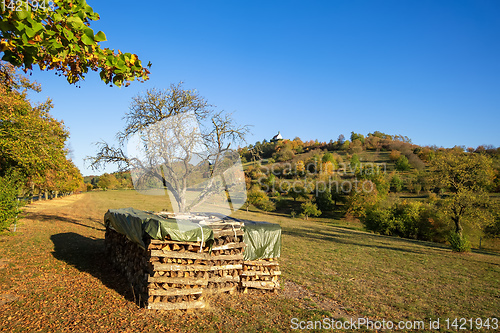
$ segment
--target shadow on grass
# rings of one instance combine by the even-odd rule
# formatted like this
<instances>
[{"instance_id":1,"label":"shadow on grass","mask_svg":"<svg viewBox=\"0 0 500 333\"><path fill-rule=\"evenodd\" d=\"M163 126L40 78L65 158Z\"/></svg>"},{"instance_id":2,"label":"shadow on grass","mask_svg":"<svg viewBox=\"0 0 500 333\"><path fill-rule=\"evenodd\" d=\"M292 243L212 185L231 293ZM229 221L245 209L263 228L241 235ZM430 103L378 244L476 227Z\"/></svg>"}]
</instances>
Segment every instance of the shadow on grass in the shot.
<instances>
[{"instance_id":1,"label":"shadow on grass","mask_svg":"<svg viewBox=\"0 0 500 333\"><path fill-rule=\"evenodd\" d=\"M71 218L62 216L57 214L38 213L34 212L36 213L31 213L23 218L27 220L40 221L59 221L73 224L100 231L105 231L104 225L101 221L91 220L90 221L94 222L103 227L104 228L97 228L81 222L81 220Z\"/></svg>"},{"instance_id":2,"label":"shadow on grass","mask_svg":"<svg viewBox=\"0 0 500 333\"><path fill-rule=\"evenodd\" d=\"M442 244L394 237L359 232L339 227L332 229L323 231L303 228L300 230L291 230L285 227L282 232L284 235L288 235L296 237L306 238L312 240L320 240L363 247L385 249L410 253L423 254L424 251L410 249L407 247L417 245L440 250L448 250L447 246ZM364 241L360 241L361 237ZM387 242L384 244L380 242Z\"/></svg>"},{"instance_id":3,"label":"shadow on grass","mask_svg":"<svg viewBox=\"0 0 500 333\"><path fill-rule=\"evenodd\" d=\"M131 286L123 276L116 270L112 266L109 260L105 257L104 240L89 238L73 232L54 234L50 238L54 245L53 256L57 259L63 261L79 270L79 271L88 273L100 280L107 287L116 291L126 299L131 302L135 302Z\"/></svg>"}]
</instances>

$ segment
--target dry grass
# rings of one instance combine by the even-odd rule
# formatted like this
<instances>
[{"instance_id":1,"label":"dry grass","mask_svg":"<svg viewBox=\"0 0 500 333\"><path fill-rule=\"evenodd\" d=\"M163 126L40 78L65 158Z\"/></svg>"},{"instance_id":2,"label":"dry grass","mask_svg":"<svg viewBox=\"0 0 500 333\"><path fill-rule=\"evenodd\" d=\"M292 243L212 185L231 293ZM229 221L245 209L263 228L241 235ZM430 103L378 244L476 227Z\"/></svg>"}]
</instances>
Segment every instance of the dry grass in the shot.
<instances>
[{"instance_id":1,"label":"dry grass","mask_svg":"<svg viewBox=\"0 0 500 333\"><path fill-rule=\"evenodd\" d=\"M208 309L191 313L179 312L161 313L138 308L133 301L133 295L125 280L114 271L104 257L102 217L108 208L133 207L146 210L163 210L169 206L164 197L142 195L132 191L110 191L91 193L28 206L26 216L19 225L16 234L0 235L0 278L1 294L14 296L17 300L0 306L0 328L5 331L106 331L217 332L257 332L290 331L290 320L294 317L309 321L331 315L337 319L349 316L368 316L374 319L395 320L458 317L472 318L500 317L500 255L476 252L466 255L458 255L438 244L385 237L334 226L326 221L307 221L271 214L238 212L238 216L250 219L280 223L283 229L283 243L281 263L284 279L304 287L314 296L297 299L287 289L279 296L255 294L213 297ZM338 312L338 303L345 308Z\"/></svg>"}]
</instances>

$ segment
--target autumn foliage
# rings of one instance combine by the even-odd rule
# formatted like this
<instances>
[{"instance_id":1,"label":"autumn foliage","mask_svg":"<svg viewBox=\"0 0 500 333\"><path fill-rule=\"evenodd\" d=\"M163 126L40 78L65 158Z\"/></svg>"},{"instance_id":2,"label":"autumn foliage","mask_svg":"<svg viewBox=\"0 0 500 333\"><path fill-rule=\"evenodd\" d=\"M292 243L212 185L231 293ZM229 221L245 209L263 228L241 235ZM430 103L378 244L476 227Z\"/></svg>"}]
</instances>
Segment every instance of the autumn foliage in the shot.
<instances>
[{"instance_id":1,"label":"autumn foliage","mask_svg":"<svg viewBox=\"0 0 500 333\"><path fill-rule=\"evenodd\" d=\"M33 194L35 187L40 194L46 191L65 192L72 192L80 186L83 180L80 173L71 160L66 157L67 153L65 146L69 133L62 122L55 119L49 114L52 104L50 99L40 105L32 105L27 98L27 90L40 91L40 87L36 84L17 74L13 66L5 63L0 63L0 179L2 183L10 183L9 189L18 188L22 192L10 191L9 200L3 201L1 209L6 209L11 206L8 202L24 191Z\"/></svg>"}]
</instances>

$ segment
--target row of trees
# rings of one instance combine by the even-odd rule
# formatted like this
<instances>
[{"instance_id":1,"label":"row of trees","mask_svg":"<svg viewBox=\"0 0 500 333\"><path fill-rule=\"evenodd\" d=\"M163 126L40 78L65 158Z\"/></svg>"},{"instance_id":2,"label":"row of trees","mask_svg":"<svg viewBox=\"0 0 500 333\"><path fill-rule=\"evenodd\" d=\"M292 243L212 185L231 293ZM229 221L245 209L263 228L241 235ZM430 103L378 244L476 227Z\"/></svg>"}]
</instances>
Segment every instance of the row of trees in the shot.
<instances>
[{"instance_id":1,"label":"row of trees","mask_svg":"<svg viewBox=\"0 0 500 333\"><path fill-rule=\"evenodd\" d=\"M133 189L133 185L130 172L126 171L111 173L105 173L99 176L88 176L84 177L84 181L88 192L94 189L110 190L117 189Z\"/></svg>"},{"instance_id":2,"label":"row of trees","mask_svg":"<svg viewBox=\"0 0 500 333\"><path fill-rule=\"evenodd\" d=\"M68 151L65 147L69 134L63 123L53 118L49 112L52 107L52 103L50 99L38 105L32 105L27 97L28 90L39 92L41 89L39 85L18 74L13 65L0 61L0 181L1 185L0 204L0 228L4 229L10 224L18 213L16 199L18 195L27 195L32 196L36 193L41 196L47 197L50 191L55 194L76 191L83 183L83 179L79 171L71 160L67 158Z\"/></svg>"}]
</instances>

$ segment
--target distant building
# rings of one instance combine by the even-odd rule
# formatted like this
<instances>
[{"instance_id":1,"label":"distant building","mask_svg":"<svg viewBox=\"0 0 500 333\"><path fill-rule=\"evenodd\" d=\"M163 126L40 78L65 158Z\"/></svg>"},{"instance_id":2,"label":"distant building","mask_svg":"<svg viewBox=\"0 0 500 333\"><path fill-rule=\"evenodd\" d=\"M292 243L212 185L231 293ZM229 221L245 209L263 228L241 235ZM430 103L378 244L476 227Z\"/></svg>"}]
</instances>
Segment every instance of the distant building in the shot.
<instances>
[{"instance_id":1,"label":"distant building","mask_svg":"<svg viewBox=\"0 0 500 333\"><path fill-rule=\"evenodd\" d=\"M270 141L271 142L276 142L280 140L284 140L283 139L279 131L278 134L273 137Z\"/></svg>"}]
</instances>

